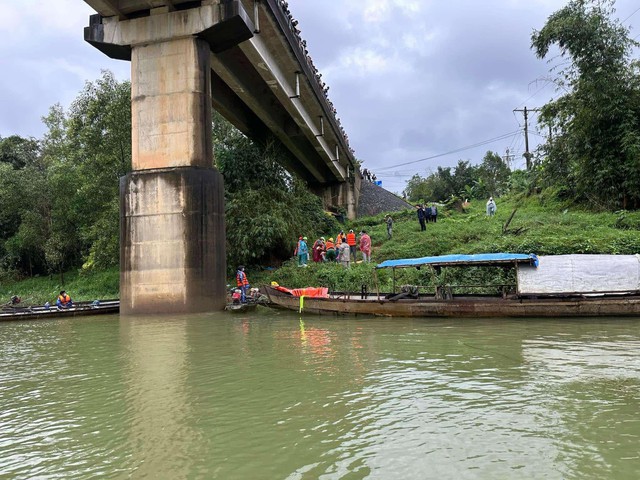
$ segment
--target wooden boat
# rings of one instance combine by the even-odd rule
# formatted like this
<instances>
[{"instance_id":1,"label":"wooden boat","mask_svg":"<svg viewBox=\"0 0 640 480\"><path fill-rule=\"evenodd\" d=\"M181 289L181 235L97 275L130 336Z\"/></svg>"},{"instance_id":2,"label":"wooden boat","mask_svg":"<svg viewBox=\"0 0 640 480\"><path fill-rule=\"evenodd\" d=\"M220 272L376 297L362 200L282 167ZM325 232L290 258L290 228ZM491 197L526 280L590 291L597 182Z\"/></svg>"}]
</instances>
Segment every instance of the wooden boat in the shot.
<instances>
[{"instance_id":1,"label":"wooden boat","mask_svg":"<svg viewBox=\"0 0 640 480\"><path fill-rule=\"evenodd\" d=\"M296 296L277 286L263 287L271 306L307 313L337 315L368 315L398 317L584 317L611 316L640 316L640 257L632 255L582 255L542 256L500 253L476 255L452 255L388 261L379 264L375 268L406 268L429 267L438 270L447 267L499 267L516 269L516 285L509 286L503 285L503 295L457 294L456 289L462 286L442 285L432 293L420 293L418 289L395 293L395 269L394 274L394 291L389 294L333 293L317 297Z\"/></svg>"},{"instance_id":2,"label":"wooden boat","mask_svg":"<svg viewBox=\"0 0 640 480\"><path fill-rule=\"evenodd\" d=\"M44 319L64 317L84 316L106 314L117 314L119 311L119 300L104 300L96 302L76 302L72 308L64 309L59 309L54 305L48 308L41 306L4 306L0 311L0 321Z\"/></svg>"}]
</instances>

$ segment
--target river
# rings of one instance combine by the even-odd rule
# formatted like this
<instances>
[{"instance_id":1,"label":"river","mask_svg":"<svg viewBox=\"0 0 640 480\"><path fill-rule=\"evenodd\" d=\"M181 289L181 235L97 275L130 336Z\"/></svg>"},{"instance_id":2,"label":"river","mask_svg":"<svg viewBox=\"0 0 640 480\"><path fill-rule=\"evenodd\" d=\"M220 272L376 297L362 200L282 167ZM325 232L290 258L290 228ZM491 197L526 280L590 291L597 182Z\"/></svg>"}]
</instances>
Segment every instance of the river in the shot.
<instances>
[{"instance_id":1,"label":"river","mask_svg":"<svg viewBox=\"0 0 640 480\"><path fill-rule=\"evenodd\" d=\"M2 323L0 331L0 479L52 478L247 479L640 479L640 319L554 320L459 320L302 317L265 308L251 314L225 313L159 317L121 317L115 316Z\"/></svg>"}]
</instances>

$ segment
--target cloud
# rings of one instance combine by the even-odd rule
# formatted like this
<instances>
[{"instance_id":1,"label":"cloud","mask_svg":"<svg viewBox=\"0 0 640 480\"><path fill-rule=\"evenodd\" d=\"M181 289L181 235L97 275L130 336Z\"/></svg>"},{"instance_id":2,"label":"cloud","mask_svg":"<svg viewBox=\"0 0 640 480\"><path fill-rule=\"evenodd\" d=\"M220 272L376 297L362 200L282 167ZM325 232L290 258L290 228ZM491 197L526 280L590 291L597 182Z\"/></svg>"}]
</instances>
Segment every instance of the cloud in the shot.
<instances>
[{"instance_id":1,"label":"cloud","mask_svg":"<svg viewBox=\"0 0 640 480\"><path fill-rule=\"evenodd\" d=\"M512 111L516 108L540 106L557 93L548 81L548 65L534 56L530 48L530 37L533 30L542 28L548 16L566 4L566 0L494 0L457 2L433 0L342 0L338 2L288 0L291 13L296 17L312 58L330 87L329 94L358 157L370 168L383 170L394 165L439 154L515 131L522 127L522 115ZM85 82L97 79L102 69L113 70L118 79L129 79L130 64L110 59L83 41L83 31L93 10L85 3L77 0L42 1L38 0L3 1L0 29L0 130L2 137L13 134L41 136L44 129L40 119L55 102L66 107L82 89ZM385 177L385 182L395 182L397 192L413 173L423 174L440 166L454 166L460 158L478 162L489 148L502 153L507 147L521 159L523 136L519 134L511 138L399 169L406 177ZM637 9L637 0L617 0L618 18L625 18ZM640 21L640 12L626 22ZM533 120L529 127L535 131Z\"/></svg>"}]
</instances>

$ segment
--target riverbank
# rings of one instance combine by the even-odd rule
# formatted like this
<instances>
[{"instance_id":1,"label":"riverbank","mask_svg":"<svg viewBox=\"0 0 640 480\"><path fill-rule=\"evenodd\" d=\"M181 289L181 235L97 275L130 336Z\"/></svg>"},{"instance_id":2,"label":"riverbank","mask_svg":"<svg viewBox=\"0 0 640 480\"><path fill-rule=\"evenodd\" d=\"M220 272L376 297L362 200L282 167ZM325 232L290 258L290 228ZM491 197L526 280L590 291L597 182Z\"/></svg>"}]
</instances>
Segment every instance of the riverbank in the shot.
<instances>
[{"instance_id":1,"label":"riverbank","mask_svg":"<svg viewBox=\"0 0 640 480\"><path fill-rule=\"evenodd\" d=\"M326 285L332 290L359 291L364 284L372 291L376 284L373 268L375 264L389 259L421 257L435 255L504 252L545 255L574 254L635 254L640 252L640 213L623 211L615 212L593 212L551 200L542 195L526 197L499 198L496 216L486 217L485 200L472 200L468 208L463 209L456 205L440 207L437 223L428 223L426 231L421 233L415 210L394 214L393 238L388 239L383 215L360 219L344 226L358 232L365 228L373 240L372 264L357 264L347 271L337 264L310 264L309 268L298 268L296 262L292 260L284 263L281 268L266 272L248 273L253 283L267 283L274 281L292 288ZM427 272L406 269L406 283L431 285L434 281ZM379 271L376 285L383 290L391 290L391 278L389 272ZM325 236L335 236L336 232L326 232Z\"/></svg>"},{"instance_id":2,"label":"riverbank","mask_svg":"<svg viewBox=\"0 0 640 480\"><path fill-rule=\"evenodd\" d=\"M61 290L66 290L74 301L90 301L98 299L112 299L119 298L119 269L110 269L105 271L85 272L71 271L64 273L64 284L59 275L45 276L30 278L20 281L0 283L0 302L5 303L13 294L22 297L22 303L26 305L41 305L47 302L54 303Z\"/></svg>"},{"instance_id":3,"label":"riverbank","mask_svg":"<svg viewBox=\"0 0 640 480\"><path fill-rule=\"evenodd\" d=\"M310 286L326 286L333 290L359 291L364 284L372 291L377 287L389 290L392 282L388 271L373 272L375 264L388 259L417 257L458 253L468 254L492 252L533 253L545 255L579 253L592 254L635 254L640 252L640 212L592 212L551 200L542 195L527 197L499 198L496 216L486 217L484 200L472 200L468 208L462 209L455 204L440 207L437 223L428 223L426 232L421 232L415 211L394 212L393 238L388 239L383 214L362 218L344 225L344 230L353 229L356 233L365 228L373 240L372 264L353 264L349 271L336 264L310 264L309 268L299 268L294 259L285 262L277 268L248 266L247 272L251 285L267 284L273 281L295 288ZM54 300L60 290L66 289L77 301L119 297L119 273L117 268L105 271L85 272L72 271L65 273L63 284L58 275L32 278L17 282L1 282L0 287L0 299L9 299L11 295L18 294L26 304L39 304ZM425 272L411 271L406 279L407 283L422 282L427 285L432 281ZM324 232L325 238L335 237L338 232ZM235 279L230 275L227 282L234 285ZM316 240L309 236L310 245Z\"/></svg>"}]
</instances>

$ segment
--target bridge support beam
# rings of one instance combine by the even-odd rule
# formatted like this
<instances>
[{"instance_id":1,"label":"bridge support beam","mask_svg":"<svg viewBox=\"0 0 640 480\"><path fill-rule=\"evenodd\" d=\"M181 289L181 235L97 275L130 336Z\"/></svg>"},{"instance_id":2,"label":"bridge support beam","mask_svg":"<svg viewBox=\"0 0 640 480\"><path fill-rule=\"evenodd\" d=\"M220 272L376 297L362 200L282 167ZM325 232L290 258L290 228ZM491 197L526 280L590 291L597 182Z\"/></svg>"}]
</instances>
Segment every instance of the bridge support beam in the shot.
<instances>
[{"instance_id":1,"label":"bridge support beam","mask_svg":"<svg viewBox=\"0 0 640 480\"><path fill-rule=\"evenodd\" d=\"M225 302L226 274L223 182L221 174L212 168L211 116L209 44L192 36L132 47L132 173L121 179L121 313L183 313L222 309Z\"/></svg>"},{"instance_id":2,"label":"bridge support beam","mask_svg":"<svg viewBox=\"0 0 640 480\"><path fill-rule=\"evenodd\" d=\"M347 218L353 220L357 218L358 205L358 201L360 194L360 190L361 180L357 172L354 177L351 172L351 177L345 182L338 183L324 187L315 188L313 192L321 198L325 209L344 209Z\"/></svg>"},{"instance_id":3,"label":"bridge support beam","mask_svg":"<svg viewBox=\"0 0 640 480\"><path fill-rule=\"evenodd\" d=\"M183 167L132 172L120 180L121 204L121 239L120 314L159 313L183 313L218 310L223 308L225 301L225 245L223 180L220 173L212 169Z\"/></svg>"}]
</instances>

